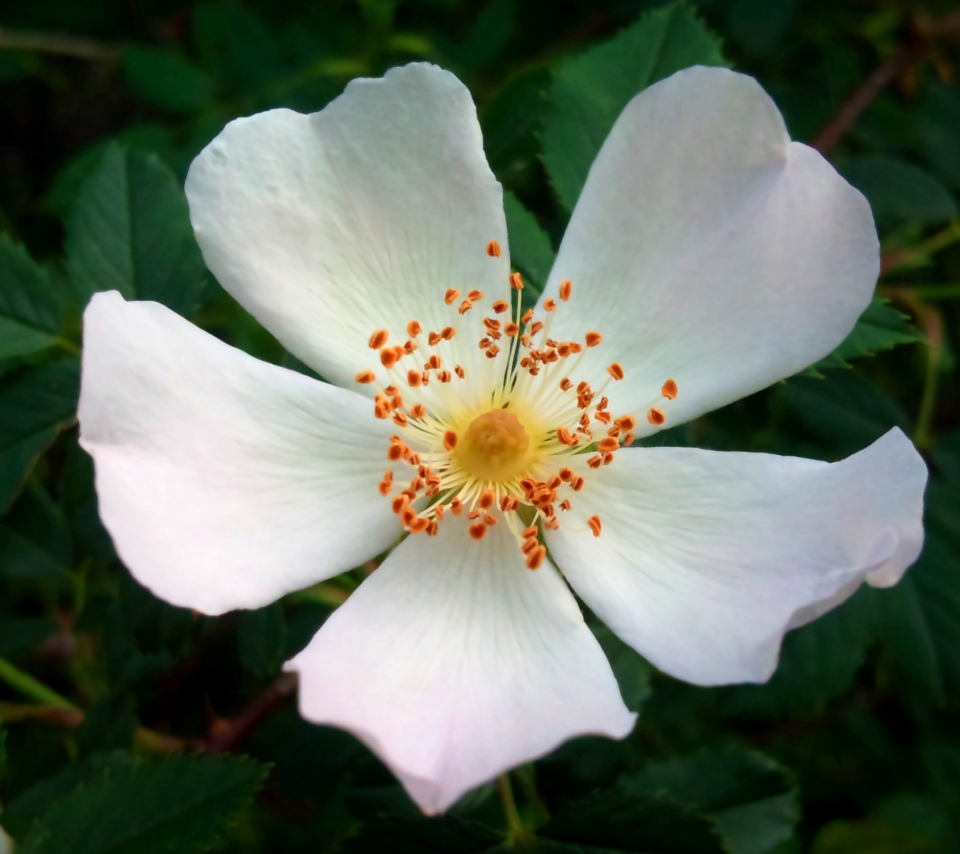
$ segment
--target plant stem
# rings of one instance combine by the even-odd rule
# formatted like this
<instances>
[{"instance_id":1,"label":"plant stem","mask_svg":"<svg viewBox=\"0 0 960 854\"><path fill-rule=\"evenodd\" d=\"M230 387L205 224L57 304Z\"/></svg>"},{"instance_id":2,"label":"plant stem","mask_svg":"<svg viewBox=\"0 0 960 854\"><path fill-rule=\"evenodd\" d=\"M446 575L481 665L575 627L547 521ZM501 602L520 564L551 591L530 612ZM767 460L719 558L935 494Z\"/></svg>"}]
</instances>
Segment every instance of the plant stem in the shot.
<instances>
[{"instance_id":1,"label":"plant stem","mask_svg":"<svg viewBox=\"0 0 960 854\"><path fill-rule=\"evenodd\" d=\"M45 705L63 710L77 712L81 711L78 707L62 696L4 659L0 657L0 680L27 696Z\"/></svg>"},{"instance_id":2,"label":"plant stem","mask_svg":"<svg viewBox=\"0 0 960 854\"><path fill-rule=\"evenodd\" d=\"M496 784L502 803L507 824L507 832L508 840L512 843L528 838L529 834L523 823L515 800L509 773L503 773L497 779Z\"/></svg>"},{"instance_id":3,"label":"plant stem","mask_svg":"<svg viewBox=\"0 0 960 854\"><path fill-rule=\"evenodd\" d=\"M960 222L953 222L944 229L914 247L892 250L888 252L884 252L881 261L881 273L885 274L901 267L909 265L922 260L926 257L950 246L960 240Z\"/></svg>"},{"instance_id":4,"label":"plant stem","mask_svg":"<svg viewBox=\"0 0 960 854\"><path fill-rule=\"evenodd\" d=\"M112 46L94 40L57 33L13 30L0 26L0 49L16 50L54 54L96 61L110 61L116 58L118 51Z\"/></svg>"}]
</instances>

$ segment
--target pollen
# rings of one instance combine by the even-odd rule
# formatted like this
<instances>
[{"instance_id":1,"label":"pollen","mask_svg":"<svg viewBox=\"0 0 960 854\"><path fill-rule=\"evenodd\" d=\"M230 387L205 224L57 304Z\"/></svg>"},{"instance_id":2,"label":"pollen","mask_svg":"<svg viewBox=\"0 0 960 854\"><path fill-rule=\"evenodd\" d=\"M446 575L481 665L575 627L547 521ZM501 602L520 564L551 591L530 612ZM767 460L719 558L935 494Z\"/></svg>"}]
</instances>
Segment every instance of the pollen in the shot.
<instances>
[{"instance_id":1,"label":"pollen","mask_svg":"<svg viewBox=\"0 0 960 854\"><path fill-rule=\"evenodd\" d=\"M647 412L647 418L650 424L656 426L662 425L665 421L665 415L661 409L654 407Z\"/></svg>"},{"instance_id":2,"label":"pollen","mask_svg":"<svg viewBox=\"0 0 960 854\"><path fill-rule=\"evenodd\" d=\"M559 291L559 295L562 301L569 301L572 293L572 282L568 280L564 280L560 282Z\"/></svg>"},{"instance_id":3,"label":"pollen","mask_svg":"<svg viewBox=\"0 0 960 854\"><path fill-rule=\"evenodd\" d=\"M388 338L388 331L383 329L373 332L369 339L368 344L370 349L379 350L386 342Z\"/></svg>"},{"instance_id":4,"label":"pollen","mask_svg":"<svg viewBox=\"0 0 960 854\"><path fill-rule=\"evenodd\" d=\"M493 240L488 243L487 248L487 254L492 257L501 257L501 251L500 246L498 241Z\"/></svg>"},{"instance_id":5,"label":"pollen","mask_svg":"<svg viewBox=\"0 0 960 854\"><path fill-rule=\"evenodd\" d=\"M672 400L676 398L678 391L677 383L672 379L668 379L663 385L661 391L662 396L670 400Z\"/></svg>"},{"instance_id":6,"label":"pollen","mask_svg":"<svg viewBox=\"0 0 960 854\"><path fill-rule=\"evenodd\" d=\"M460 291L453 288L451 288L446 291L445 295L444 300L447 305L452 305L457 299L460 295Z\"/></svg>"},{"instance_id":7,"label":"pollen","mask_svg":"<svg viewBox=\"0 0 960 854\"><path fill-rule=\"evenodd\" d=\"M416 320L412 320L408 323L407 328L408 334L411 338L415 338L420 335L422 331L422 327L420 323Z\"/></svg>"},{"instance_id":8,"label":"pollen","mask_svg":"<svg viewBox=\"0 0 960 854\"><path fill-rule=\"evenodd\" d=\"M544 310L548 312L552 312L556 311L557 307L556 302L551 298L549 298L544 301L543 306Z\"/></svg>"},{"instance_id":9,"label":"pollen","mask_svg":"<svg viewBox=\"0 0 960 854\"><path fill-rule=\"evenodd\" d=\"M476 540L481 540L485 536L487 527L483 522L470 526L469 531L472 538Z\"/></svg>"},{"instance_id":10,"label":"pollen","mask_svg":"<svg viewBox=\"0 0 960 854\"><path fill-rule=\"evenodd\" d=\"M592 515L587 521L592 532L595 537L600 537L602 526L600 517L597 515Z\"/></svg>"},{"instance_id":11,"label":"pollen","mask_svg":"<svg viewBox=\"0 0 960 854\"><path fill-rule=\"evenodd\" d=\"M522 290L524 286L522 278L520 272L514 272L509 276L510 283L513 289L518 291Z\"/></svg>"},{"instance_id":12,"label":"pollen","mask_svg":"<svg viewBox=\"0 0 960 854\"><path fill-rule=\"evenodd\" d=\"M507 301L503 300L496 300L492 305L494 312L498 314L501 314L509 310L510 305Z\"/></svg>"},{"instance_id":13,"label":"pollen","mask_svg":"<svg viewBox=\"0 0 960 854\"><path fill-rule=\"evenodd\" d=\"M375 375L373 371L369 370L363 370L355 376L355 381L361 384L369 384L375 381Z\"/></svg>"},{"instance_id":14,"label":"pollen","mask_svg":"<svg viewBox=\"0 0 960 854\"><path fill-rule=\"evenodd\" d=\"M610 375L615 380L619 381L623 379L625 375L622 366L616 362L610 365L607 370Z\"/></svg>"},{"instance_id":15,"label":"pollen","mask_svg":"<svg viewBox=\"0 0 960 854\"><path fill-rule=\"evenodd\" d=\"M380 351L380 360L383 366L389 369L393 367L399 359L399 357L394 348L388 347L383 347Z\"/></svg>"},{"instance_id":16,"label":"pollen","mask_svg":"<svg viewBox=\"0 0 960 854\"><path fill-rule=\"evenodd\" d=\"M445 449L449 451L454 449L456 447L458 440L458 436L456 432L452 430L448 430L444 433L443 442Z\"/></svg>"},{"instance_id":17,"label":"pollen","mask_svg":"<svg viewBox=\"0 0 960 854\"><path fill-rule=\"evenodd\" d=\"M602 335L598 332L593 331L586 333L585 340L586 346L590 348L598 346L602 341Z\"/></svg>"}]
</instances>

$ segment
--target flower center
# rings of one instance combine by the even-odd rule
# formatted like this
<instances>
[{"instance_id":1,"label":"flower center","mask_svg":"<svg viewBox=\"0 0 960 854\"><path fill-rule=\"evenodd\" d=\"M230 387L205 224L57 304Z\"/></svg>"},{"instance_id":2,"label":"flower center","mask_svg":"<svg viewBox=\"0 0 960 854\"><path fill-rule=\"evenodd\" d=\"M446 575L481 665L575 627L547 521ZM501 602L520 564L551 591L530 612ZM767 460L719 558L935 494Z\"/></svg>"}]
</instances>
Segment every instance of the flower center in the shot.
<instances>
[{"instance_id":1,"label":"flower center","mask_svg":"<svg viewBox=\"0 0 960 854\"><path fill-rule=\"evenodd\" d=\"M448 289L442 299L450 308L449 325L430 332L415 318L407 324L404 344L390 343L390 330L376 329L367 341L380 362L356 374L356 382L375 385L374 415L379 419L391 419L401 432L391 437L386 457L392 464L378 486L407 531L435 536L446 514L468 516L470 536L479 541L490 527L503 521L515 536L529 570L541 567L547 550L540 540L540 530L560 527L560 513L570 510L591 471L612 463L620 446L632 444L637 420L634 415L614 416L604 393L610 383L624 380L624 368L617 362L610 363L596 388L586 380L575 380L584 352L603 343L600 332L587 332L582 341L557 341L550 337L552 320L560 306L553 298L542 301L542 320L531 309L522 313L520 295L523 285L519 272L509 276L514 301L494 300L487 316L481 307L484 292ZM660 428L666 421L665 409L677 395L677 383L669 378L645 408L648 423ZM572 282L562 281L558 293L562 305L571 299ZM601 536L601 518L596 514L585 521L594 536ZM477 345L485 358L472 363L465 356ZM500 246L493 240L486 249L491 258L500 256ZM395 472L401 478L411 477L408 483L394 483Z\"/></svg>"},{"instance_id":2,"label":"flower center","mask_svg":"<svg viewBox=\"0 0 960 854\"><path fill-rule=\"evenodd\" d=\"M495 409L479 415L470 423L462 439L457 446L455 456L464 469L478 479L493 482L503 482L519 476L528 470L531 457L530 439L520 419L513 413L504 409Z\"/></svg>"}]
</instances>

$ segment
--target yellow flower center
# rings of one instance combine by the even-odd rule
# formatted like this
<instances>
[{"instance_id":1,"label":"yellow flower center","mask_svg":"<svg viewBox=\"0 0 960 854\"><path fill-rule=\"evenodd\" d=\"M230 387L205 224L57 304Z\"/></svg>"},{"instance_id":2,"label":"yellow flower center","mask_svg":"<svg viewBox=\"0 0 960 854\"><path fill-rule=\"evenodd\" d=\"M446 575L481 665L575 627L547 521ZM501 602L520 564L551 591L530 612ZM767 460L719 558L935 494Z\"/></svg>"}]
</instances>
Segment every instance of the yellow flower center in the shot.
<instances>
[{"instance_id":1,"label":"yellow flower center","mask_svg":"<svg viewBox=\"0 0 960 854\"><path fill-rule=\"evenodd\" d=\"M528 470L532 455L530 439L520 419L512 412L502 409L495 409L479 415L470 424L456 449L456 457L462 467L480 481L503 482L519 476Z\"/></svg>"},{"instance_id":2,"label":"yellow flower center","mask_svg":"<svg viewBox=\"0 0 960 854\"><path fill-rule=\"evenodd\" d=\"M416 318L408 321L404 343L391 343L391 330L375 329L367 342L379 359L354 377L358 383L375 385L374 415L393 422L400 432L391 437L385 458L391 463L378 487L409 533L435 536L446 515L465 516L472 538L482 540L488 528L502 522L514 533L529 570L540 568L547 552L540 540L540 530L560 527L560 514L569 511L588 474L578 463L595 470L611 463L621 446L632 444L637 420L633 414L614 416L604 392L610 383L624 380L624 368L612 361L596 387L576 377L584 352L602 344L602 334L588 331L581 341L558 341L550 337L552 319L561 305L571 300L572 282L562 281L558 290L559 304L551 298L542 301L542 319L535 319L533 308L522 312L520 295L523 285L519 272L509 275L514 300L496 299L483 311L484 292L448 289L442 299L450 309L450 325L427 331ZM648 423L661 428L666 419L664 407L677 396L677 383L669 378L646 411ZM457 358L477 345L486 359L465 367ZM470 372L474 390L465 397L457 393L457 386ZM601 518L596 514L585 521L595 537L602 534ZM491 240L486 254L499 258L499 243Z\"/></svg>"}]
</instances>

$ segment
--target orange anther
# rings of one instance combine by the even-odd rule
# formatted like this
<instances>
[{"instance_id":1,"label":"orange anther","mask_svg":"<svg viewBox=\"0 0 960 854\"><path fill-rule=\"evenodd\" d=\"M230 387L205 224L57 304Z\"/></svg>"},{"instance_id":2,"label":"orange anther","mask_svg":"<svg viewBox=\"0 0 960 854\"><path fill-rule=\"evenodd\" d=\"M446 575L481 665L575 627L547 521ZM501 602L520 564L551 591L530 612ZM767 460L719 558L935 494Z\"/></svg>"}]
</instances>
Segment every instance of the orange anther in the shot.
<instances>
[{"instance_id":1,"label":"orange anther","mask_svg":"<svg viewBox=\"0 0 960 854\"><path fill-rule=\"evenodd\" d=\"M484 515L484 522L487 526L491 526L496 525L498 520L492 515L488 513Z\"/></svg>"},{"instance_id":2,"label":"orange anther","mask_svg":"<svg viewBox=\"0 0 960 854\"><path fill-rule=\"evenodd\" d=\"M553 517L548 520L544 522L544 528L550 530L555 530L559 528L560 524L559 519L555 517Z\"/></svg>"},{"instance_id":3,"label":"orange anther","mask_svg":"<svg viewBox=\"0 0 960 854\"><path fill-rule=\"evenodd\" d=\"M666 398L672 400L676 398L678 390L677 384L673 379L669 379L662 385L661 394Z\"/></svg>"},{"instance_id":4,"label":"orange anther","mask_svg":"<svg viewBox=\"0 0 960 854\"><path fill-rule=\"evenodd\" d=\"M407 426L408 420L406 414L402 412L398 411L393 414L393 421L399 426L403 427Z\"/></svg>"},{"instance_id":5,"label":"orange anther","mask_svg":"<svg viewBox=\"0 0 960 854\"><path fill-rule=\"evenodd\" d=\"M501 251L500 246L498 241L492 240L487 246L487 254L492 257L501 257Z\"/></svg>"},{"instance_id":6,"label":"orange anther","mask_svg":"<svg viewBox=\"0 0 960 854\"><path fill-rule=\"evenodd\" d=\"M481 291L475 289L470 291L467 295L468 300L472 302L476 302L480 300L484 297L484 293Z\"/></svg>"},{"instance_id":7,"label":"orange anther","mask_svg":"<svg viewBox=\"0 0 960 854\"><path fill-rule=\"evenodd\" d=\"M473 303L469 299L465 299L461 304L458 309L458 314L463 315L473 307Z\"/></svg>"},{"instance_id":8,"label":"orange anther","mask_svg":"<svg viewBox=\"0 0 960 854\"><path fill-rule=\"evenodd\" d=\"M442 383L446 383L451 382L452 376L449 370L444 370L437 373L437 379Z\"/></svg>"},{"instance_id":9,"label":"orange anther","mask_svg":"<svg viewBox=\"0 0 960 854\"><path fill-rule=\"evenodd\" d=\"M435 346L442 338L441 334L436 332L431 331L428 335L428 346Z\"/></svg>"},{"instance_id":10,"label":"orange anther","mask_svg":"<svg viewBox=\"0 0 960 854\"><path fill-rule=\"evenodd\" d=\"M521 551L524 555L528 555L539 547L539 543L535 534L533 537L525 540L521 546Z\"/></svg>"},{"instance_id":11,"label":"orange anther","mask_svg":"<svg viewBox=\"0 0 960 854\"><path fill-rule=\"evenodd\" d=\"M537 570L542 566L545 559L546 551L545 546L539 546L528 555L526 561L526 567L531 570Z\"/></svg>"},{"instance_id":12,"label":"orange anther","mask_svg":"<svg viewBox=\"0 0 960 854\"><path fill-rule=\"evenodd\" d=\"M529 323L535 315L534 309L531 308L526 311L521 318L521 323L525 324Z\"/></svg>"},{"instance_id":13,"label":"orange anther","mask_svg":"<svg viewBox=\"0 0 960 854\"><path fill-rule=\"evenodd\" d=\"M504 334L510 337L516 336L519 331L519 328L516 323L508 322L504 327Z\"/></svg>"},{"instance_id":14,"label":"orange anther","mask_svg":"<svg viewBox=\"0 0 960 854\"><path fill-rule=\"evenodd\" d=\"M581 476L577 476L570 484L571 488L576 492L579 492L582 488L584 484L584 478Z\"/></svg>"},{"instance_id":15,"label":"orange anther","mask_svg":"<svg viewBox=\"0 0 960 854\"><path fill-rule=\"evenodd\" d=\"M450 509L454 516L458 516L462 513L463 507L462 501L459 497L455 497L450 504Z\"/></svg>"},{"instance_id":16,"label":"orange anther","mask_svg":"<svg viewBox=\"0 0 960 854\"><path fill-rule=\"evenodd\" d=\"M572 291L572 283L568 280L564 280L560 282L559 291L559 296L564 301L569 301Z\"/></svg>"},{"instance_id":17,"label":"orange anther","mask_svg":"<svg viewBox=\"0 0 960 854\"><path fill-rule=\"evenodd\" d=\"M385 347L380 350L380 359L383 366L389 369L398 361L398 356L394 348L389 347Z\"/></svg>"},{"instance_id":18,"label":"orange anther","mask_svg":"<svg viewBox=\"0 0 960 854\"><path fill-rule=\"evenodd\" d=\"M565 445L573 447L577 445L579 441L579 437L570 434L569 430L564 427L558 427L556 433L558 441Z\"/></svg>"},{"instance_id":19,"label":"orange anther","mask_svg":"<svg viewBox=\"0 0 960 854\"><path fill-rule=\"evenodd\" d=\"M555 302L552 298L548 298L543 302L543 307L545 311L550 312L556 311L557 306Z\"/></svg>"},{"instance_id":20,"label":"orange anther","mask_svg":"<svg viewBox=\"0 0 960 854\"><path fill-rule=\"evenodd\" d=\"M426 530L426 534L431 537L437 535L439 528L439 524L437 520L431 520L428 524Z\"/></svg>"},{"instance_id":21,"label":"orange anther","mask_svg":"<svg viewBox=\"0 0 960 854\"><path fill-rule=\"evenodd\" d=\"M408 384L412 387L417 387L421 385L422 381L422 374L418 371L412 369L408 371L407 378Z\"/></svg>"},{"instance_id":22,"label":"orange anther","mask_svg":"<svg viewBox=\"0 0 960 854\"><path fill-rule=\"evenodd\" d=\"M426 407L422 404L419 403L412 406L410 410L410 416L417 419L423 418L426 414Z\"/></svg>"},{"instance_id":23,"label":"orange anther","mask_svg":"<svg viewBox=\"0 0 960 854\"><path fill-rule=\"evenodd\" d=\"M446 304L451 305L458 298L460 294L459 290L453 288L449 288L446 292L444 299Z\"/></svg>"},{"instance_id":24,"label":"orange anther","mask_svg":"<svg viewBox=\"0 0 960 854\"><path fill-rule=\"evenodd\" d=\"M567 342L561 342L557 348L557 352L561 358L565 358L570 355L572 351L572 347L571 343Z\"/></svg>"},{"instance_id":25,"label":"orange anther","mask_svg":"<svg viewBox=\"0 0 960 854\"><path fill-rule=\"evenodd\" d=\"M481 540L485 535L487 526L481 522L470 526L469 528L469 532L472 538L476 540Z\"/></svg>"},{"instance_id":26,"label":"orange anther","mask_svg":"<svg viewBox=\"0 0 960 854\"><path fill-rule=\"evenodd\" d=\"M449 451L454 449L457 445L458 437L457 433L452 430L447 430L444 434L443 442L445 449Z\"/></svg>"},{"instance_id":27,"label":"orange anther","mask_svg":"<svg viewBox=\"0 0 960 854\"><path fill-rule=\"evenodd\" d=\"M630 415L626 415L616 419L616 424L622 431L629 431L634 429L636 425L636 420L634 416Z\"/></svg>"},{"instance_id":28,"label":"orange anther","mask_svg":"<svg viewBox=\"0 0 960 854\"><path fill-rule=\"evenodd\" d=\"M514 510L519 506L519 502L517 498L513 496L505 496L500 499L500 508L505 512Z\"/></svg>"},{"instance_id":29,"label":"orange anther","mask_svg":"<svg viewBox=\"0 0 960 854\"><path fill-rule=\"evenodd\" d=\"M599 537L601 533L601 521L598 515L593 515L587 521L589 526L595 537Z\"/></svg>"},{"instance_id":30,"label":"orange anther","mask_svg":"<svg viewBox=\"0 0 960 854\"><path fill-rule=\"evenodd\" d=\"M458 364L457 364L454 369L455 374L462 379L465 377L465 372L463 368Z\"/></svg>"},{"instance_id":31,"label":"orange anther","mask_svg":"<svg viewBox=\"0 0 960 854\"><path fill-rule=\"evenodd\" d=\"M585 336L585 342L587 347L594 347L598 345L602 342L602 335L597 332L588 332Z\"/></svg>"},{"instance_id":32,"label":"orange anther","mask_svg":"<svg viewBox=\"0 0 960 854\"><path fill-rule=\"evenodd\" d=\"M603 463L603 458L599 453L589 458L587 461L588 466L593 469L598 469Z\"/></svg>"},{"instance_id":33,"label":"orange anther","mask_svg":"<svg viewBox=\"0 0 960 854\"><path fill-rule=\"evenodd\" d=\"M410 499L407 495L402 494L394 498L392 504L393 513L399 514L403 511L404 507L408 504Z\"/></svg>"},{"instance_id":34,"label":"orange anther","mask_svg":"<svg viewBox=\"0 0 960 854\"><path fill-rule=\"evenodd\" d=\"M448 326L442 329L440 333L440 337L444 340L449 340L453 338L455 334L455 328Z\"/></svg>"},{"instance_id":35,"label":"orange anther","mask_svg":"<svg viewBox=\"0 0 960 854\"><path fill-rule=\"evenodd\" d=\"M411 320L407 326L408 335L412 338L417 337L422 331L422 327L420 323L415 320Z\"/></svg>"},{"instance_id":36,"label":"orange anther","mask_svg":"<svg viewBox=\"0 0 960 854\"><path fill-rule=\"evenodd\" d=\"M509 279L511 286L516 290L520 291L524 287L521 275L519 272L515 272L510 275Z\"/></svg>"},{"instance_id":37,"label":"orange anther","mask_svg":"<svg viewBox=\"0 0 960 854\"><path fill-rule=\"evenodd\" d=\"M495 495L493 490L488 488L481 492L478 503L482 509L486 510L493 506L495 499Z\"/></svg>"},{"instance_id":38,"label":"orange anther","mask_svg":"<svg viewBox=\"0 0 960 854\"><path fill-rule=\"evenodd\" d=\"M417 517L408 527L409 531L414 534L423 532L430 526L430 520L423 517Z\"/></svg>"},{"instance_id":39,"label":"orange anther","mask_svg":"<svg viewBox=\"0 0 960 854\"><path fill-rule=\"evenodd\" d=\"M602 453L606 454L616 450L619 448L619 442L617 438L612 437L608 437L601 440L598 444L598 450Z\"/></svg>"},{"instance_id":40,"label":"orange anther","mask_svg":"<svg viewBox=\"0 0 960 854\"><path fill-rule=\"evenodd\" d=\"M531 335L537 335L543 328L544 323L537 321L532 324L530 330Z\"/></svg>"},{"instance_id":41,"label":"orange anther","mask_svg":"<svg viewBox=\"0 0 960 854\"><path fill-rule=\"evenodd\" d=\"M496 300L492 305L494 312L498 314L502 314L508 310L510 306L508 302L504 300Z\"/></svg>"},{"instance_id":42,"label":"orange anther","mask_svg":"<svg viewBox=\"0 0 960 854\"><path fill-rule=\"evenodd\" d=\"M632 444L635 438L634 432L627 432L623 437L622 441L624 446L628 446Z\"/></svg>"},{"instance_id":43,"label":"orange anther","mask_svg":"<svg viewBox=\"0 0 960 854\"><path fill-rule=\"evenodd\" d=\"M370 337L368 342L370 349L379 349L384 346L388 338L388 330L376 330Z\"/></svg>"},{"instance_id":44,"label":"orange anther","mask_svg":"<svg viewBox=\"0 0 960 854\"><path fill-rule=\"evenodd\" d=\"M403 506L400 512L402 522L405 526L409 526L418 519L418 512L410 505L408 500Z\"/></svg>"},{"instance_id":45,"label":"orange anther","mask_svg":"<svg viewBox=\"0 0 960 854\"><path fill-rule=\"evenodd\" d=\"M427 367L434 369L439 369L442 363L440 357L435 354L430 357L430 358L427 362Z\"/></svg>"},{"instance_id":46,"label":"orange anther","mask_svg":"<svg viewBox=\"0 0 960 854\"><path fill-rule=\"evenodd\" d=\"M355 376L355 381L361 384L369 384L375 381L375 375L373 371L369 370L366 370L359 373Z\"/></svg>"},{"instance_id":47,"label":"orange anther","mask_svg":"<svg viewBox=\"0 0 960 854\"><path fill-rule=\"evenodd\" d=\"M403 454L403 448L399 445L394 444L389 447L387 456L389 460L394 461L398 461L402 458Z\"/></svg>"},{"instance_id":48,"label":"orange anther","mask_svg":"<svg viewBox=\"0 0 960 854\"><path fill-rule=\"evenodd\" d=\"M624 371L621 365L615 362L610 365L607 370L614 380L621 381L624 377Z\"/></svg>"},{"instance_id":49,"label":"orange anther","mask_svg":"<svg viewBox=\"0 0 960 854\"><path fill-rule=\"evenodd\" d=\"M565 500L561 501L559 505L560 509L565 511L569 511L572 505L571 505L570 501L565 499Z\"/></svg>"},{"instance_id":50,"label":"orange anther","mask_svg":"<svg viewBox=\"0 0 960 854\"><path fill-rule=\"evenodd\" d=\"M565 378L560 381L560 386L561 391L568 391L572 387L572 383L569 378Z\"/></svg>"},{"instance_id":51,"label":"orange anther","mask_svg":"<svg viewBox=\"0 0 960 854\"><path fill-rule=\"evenodd\" d=\"M573 477L573 473L571 469L566 466L559 471L558 475L561 481L566 483L570 481Z\"/></svg>"},{"instance_id":52,"label":"orange anther","mask_svg":"<svg viewBox=\"0 0 960 854\"><path fill-rule=\"evenodd\" d=\"M662 410L654 407L649 410L647 414L647 418L650 424L656 426L662 425L665 421L665 416Z\"/></svg>"},{"instance_id":53,"label":"orange anther","mask_svg":"<svg viewBox=\"0 0 960 854\"><path fill-rule=\"evenodd\" d=\"M486 357L491 359L495 358L500 351L500 348L496 345L492 345L484 351Z\"/></svg>"},{"instance_id":54,"label":"orange anther","mask_svg":"<svg viewBox=\"0 0 960 854\"><path fill-rule=\"evenodd\" d=\"M438 504L434 507L435 517L438 521L442 521L444 517L445 505L441 504Z\"/></svg>"}]
</instances>

